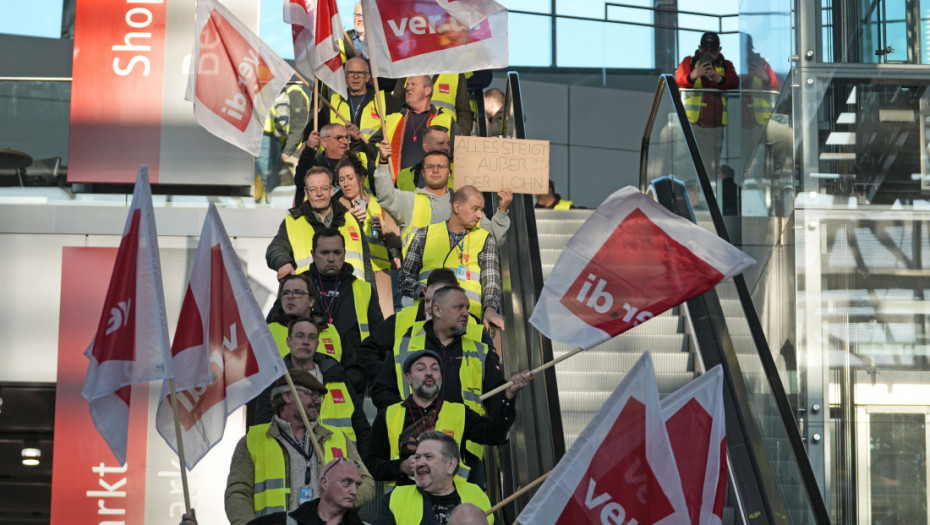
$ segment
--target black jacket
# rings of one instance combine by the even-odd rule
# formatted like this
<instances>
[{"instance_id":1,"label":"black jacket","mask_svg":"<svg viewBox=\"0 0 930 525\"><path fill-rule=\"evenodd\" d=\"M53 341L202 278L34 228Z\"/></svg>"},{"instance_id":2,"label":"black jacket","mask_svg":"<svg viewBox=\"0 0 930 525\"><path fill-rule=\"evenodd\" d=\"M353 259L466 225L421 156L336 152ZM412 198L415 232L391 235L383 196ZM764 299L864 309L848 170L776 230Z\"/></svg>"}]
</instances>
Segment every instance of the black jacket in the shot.
<instances>
[{"instance_id":1,"label":"black jacket","mask_svg":"<svg viewBox=\"0 0 930 525\"><path fill-rule=\"evenodd\" d=\"M465 449L465 440L487 445L500 445L505 443L508 431L515 418L515 409L512 402L504 398L497 406L497 410L488 417L482 416L465 406L465 419L464 434L461 438L460 454L466 465L474 466L478 459ZM391 444L386 419L386 409L382 409L378 413L372 425L368 448L361 454L366 466L375 480L393 481L400 485L411 484L414 482L401 472L400 465L406 456L402 454L400 459L391 459ZM418 408L411 397L402 402L406 411L402 428L406 429L415 423L420 424L425 412ZM438 398L427 409L435 409L439 402Z\"/></svg>"},{"instance_id":2,"label":"black jacket","mask_svg":"<svg viewBox=\"0 0 930 525\"><path fill-rule=\"evenodd\" d=\"M325 322L329 322L329 317L332 316L332 324L340 335L342 346L342 356L341 363L347 374L349 381L355 392L365 393L365 378L356 364L356 350L362 341L355 310L354 293L351 285L356 278L353 274L351 264L344 265L339 276L335 278L328 278L320 275L314 263L305 274L319 290L323 304L321 310ZM375 287L372 285L372 293L368 308L369 331L376 330L383 320L383 316Z\"/></svg>"},{"instance_id":3,"label":"black jacket","mask_svg":"<svg viewBox=\"0 0 930 525\"><path fill-rule=\"evenodd\" d=\"M371 388L371 399L379 410L402 400L398 390L396 372L393 355L394 338L393 327L390 332L378 329L374 330L366 343L364 351L387 356ZM443 359L440 364L443 381L441 397L449 401L462 402L462 389L459 372L463 356L461 338L456 338L449 346L443 346L435 335L431 321L427 321L424 325L426 333L425 347L438 353ZM488 344L488 352L485 358L482 391L487 392L506 382L498 354ZM490 398L484 402L487 412L492 414L503 396L502 392Z\"/></svg>"},{"instance_id":4,"label":"black jacket","mask_svg":"<svg viewBox=\"0 0 930 525\"><path fill-rule=\"evenodd\" d=\"M303 503L296 509L288 514L300 525L327 525L319 516L317 512L317 508L320 500L318 498L311 501ZM348 509L340 522L340 525L360 525L364 523L355 509Z\"/></svg>"}]
</instances>

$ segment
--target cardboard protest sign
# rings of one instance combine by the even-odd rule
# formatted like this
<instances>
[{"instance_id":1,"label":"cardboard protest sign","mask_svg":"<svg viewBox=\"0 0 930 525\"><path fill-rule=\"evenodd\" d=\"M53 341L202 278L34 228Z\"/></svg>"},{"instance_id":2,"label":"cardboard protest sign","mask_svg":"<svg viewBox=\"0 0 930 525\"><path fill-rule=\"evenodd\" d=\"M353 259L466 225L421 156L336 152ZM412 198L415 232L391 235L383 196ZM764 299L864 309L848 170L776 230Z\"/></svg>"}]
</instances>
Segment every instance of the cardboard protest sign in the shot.
<instances>
[{"instance_id":1,"label":"cardboard protest sign","mask_svg":"<svg viewBox=\"0 0 930 525\"><path fill-rule=\"evenodd\" d=\"M482 191L496 192L503 188L510 188L514 193L537 194L546 193L548 189L549 169L549 141L505 138L488 138L465 136L456 136L454 147L454 190L471 184Z\"/></svg>"}]
</instances>

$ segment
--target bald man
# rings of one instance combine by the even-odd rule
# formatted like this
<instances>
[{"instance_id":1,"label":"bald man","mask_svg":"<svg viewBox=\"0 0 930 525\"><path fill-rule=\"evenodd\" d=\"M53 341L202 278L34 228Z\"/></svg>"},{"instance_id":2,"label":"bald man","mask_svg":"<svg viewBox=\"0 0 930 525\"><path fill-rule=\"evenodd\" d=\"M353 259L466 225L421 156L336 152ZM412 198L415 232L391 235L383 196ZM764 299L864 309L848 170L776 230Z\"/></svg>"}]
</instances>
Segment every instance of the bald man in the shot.
<instances>
[{"instance_id":1,"label":"bald man","mask_svg":"<svg viewBox=\"0 0 930 525\"><path fill-rule=\"evenodd\" d=\"M400 273L399 282L401 294L419 300L423 295L429 273L433 270L444 267L452 269L469 299L469 313L482 321L489 331L492 326L504 330L504 321L500 314L502 295L499 255L494 236L480 226L480 222L483 217L484 197L474 186L464 186L451 197L452 212L448 220L421 228L414 236L409 246L407 256Z\"/></svg>"},{"instance_id":2,"label":"bald man","mask_svg":"<svg viewBox=\"0 0 930 525\"><path fill-rule=\"evenodd\" d=\"M470 503L464 503L452 509L454 510L450 513L448 525L487 525L488 521L484 511L480 509L477 505Z\"/></svg>"}]
</instances>

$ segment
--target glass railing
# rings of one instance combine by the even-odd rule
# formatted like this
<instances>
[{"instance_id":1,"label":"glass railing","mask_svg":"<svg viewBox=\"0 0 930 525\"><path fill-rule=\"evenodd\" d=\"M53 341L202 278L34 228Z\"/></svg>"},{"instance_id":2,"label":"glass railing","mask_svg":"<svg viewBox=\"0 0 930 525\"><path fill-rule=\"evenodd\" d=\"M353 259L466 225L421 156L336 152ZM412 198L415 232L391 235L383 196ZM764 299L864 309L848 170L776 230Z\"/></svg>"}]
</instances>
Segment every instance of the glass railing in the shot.
<instances>
[{"instance_id":1,"label":"glass railing","mask_svg":"<svg viewBox=\"0 0 930 525\"><path fill-rule=\"evenodd\" d=\"M706 367L721 363L727 372L728 453L732 469L731 487L739 497L744 518L757 512L767 516L768 522L813 523L830 523L829 517L795 419L795 410L786 394L783 378L790 376L786 364L779 368L769 348L744 277L738 276L721 284L714 290L687 305L698 350ZM672 76L666 75L660 79L643 142L641 165L641 183L644 190L658 179L672 176L680 190L680 213L691 215L697 224L730 241L724 215L724 202L729 181L708 171L706 156L716 154L716 144L710 142L700 147L681 99L697 93L680 94ZM724 130L721 159L726 159L727 139L733 137Z\"/></svg>"},{"instance_id":2,"label":"glass railing","mask_svg":"<svg viewBox=\"0 0 930 525\"><path fill-rule=\"evenodd\" d=\"M710 89L679 89L681 100L692 127L695 143L722 213L727 216L790 216L795 186L790 110L789 104L780 103L780 92L768 90L723 91ZM678 116L673 114L657 114L655 124L658 128L654 144L662 144L660 150L650 152L649 167L655 173L662 173L684 180L691 194L699 191L699 183L693 168L689 149L678 123Z\"/></svg>"},{"instance_id":3,"label":"glass railing","mask_svg":"<svg viewBox=\"0 0 930 525\"><path fill-rule=\"evenodd\" d=\"M930 273L925 262L930 244L930 166L927 127L930 122L930 88L925 67L894 65L844 65L840 67L821 65L800 70L795 108L801 146L798 157L800 169L793 235L795 246L797 347L799 407L804 407L802 425L812 459L826 488L834 520L839 523L928 522L927 454L930 449L930 336L929 312L925 307Z\"/></svg>"}]
</instances>

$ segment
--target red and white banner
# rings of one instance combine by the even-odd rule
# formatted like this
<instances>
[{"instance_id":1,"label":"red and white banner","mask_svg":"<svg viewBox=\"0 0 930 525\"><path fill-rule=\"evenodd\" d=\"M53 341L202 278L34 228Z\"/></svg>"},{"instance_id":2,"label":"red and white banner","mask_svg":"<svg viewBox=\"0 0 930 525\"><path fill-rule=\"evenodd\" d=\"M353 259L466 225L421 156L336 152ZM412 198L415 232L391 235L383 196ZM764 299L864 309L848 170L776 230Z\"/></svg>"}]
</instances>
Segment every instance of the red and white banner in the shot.
<instances>
[{"instance_id":1,"label":"red and white banner","mask_svg":"<svg viewBox=\"0 0 930 525\"><path fill-rule=\"evenodd\" d=\"M273 106L274 100L294 73L293 69L230 12L215 0L196 0L195 43L191 61L189 81L185 98L194 102L194 114L198 123L212 134L258 157L265 122Z\"/></svg>"},{"instance_id":2,"label":"red and white banner","mask_svg":"<svg viewBox=\"0 0 930 525\"><path fill-rule=\"evenodd\" d=\"M507 11L497 3L484 0L468 1L474 8L453 5L464 3L464 0L445 1L429 0L362 0L363 12L366 29L366 41L371 59L373 74L384 77L401 78L413 75L429 75L441 73L463 73L481 69L503 68L509 66ZM472 27L462 23L458 17L481 21ZM490 9L498 10L484 17ZM448 11L444 5L456 8Z\"/></svg>"},{"instance_id":3,"label":"red and white banner","mask_svg":"<svg viewBox=\"0 0 930 525\"><path fill-rule=\"evenodd\" d=\"M309 78L316 78L341 95L344 99L348 97L343 64L340 53L339 40L344 35L336 0L285 0L284 9L284 21L292 25L292 35L296 66L299 72Z\"/></svg>"},{"instance_id":4,"label":"red and white banner","mask_svg":"<svg viewBox=\"0 0 930 525\"><path fill-rule=\"evenodd\" d=\"M505 9L505 8L493 0L436 0L439 5L444 9L456 20L461 24L470 29L478 25L493 14Z\"/></svg>"},{"instance_id":5,"label":"red and white banner","mask_svg":"<svg viewBox=\"0 0 930 525\"><path fill-rule=\"evenodd\" d=\"M679 304L705 292L725 278L735 275L756 261L717 236L672 213L633 187L625 187L608 197L570 240L554 266L530 319L531 323L550 339L587 349L611 338Z\"/></svg>"},{"instance_id":6,"label":"red and white banner","mask_svg":"<svg viewBox=\"0 0 930 525\"><path fill-rule=\"evenodd\" d=\"M645 352L611 395L604 403L553 470L551 474L518 517L520 523L573 525L610 523L648 525L659 524L678 525L688 522L687 508L662 416L650 352Z\"/></svg>"},{"instance_id":7,"label":"red and white banner","mask_svg":"<svg viewBox=\"0 0 930 525\"><path fill-rule=\"evenodd\" d=\"M228 415L259 394L286 371L282 358L253 294L215 206L211 203L207 213L171 349L172 357L179 381L194 382L203 370L212 372L212 381L201 387L177 392L177 402L186 462L190 469L222 438ZM167 384L163 384L156 420L157 429L172 449L177 450L177 441Z\"/></svg>"},{"instance_id":8,"label":"red and white banner","mask_svg":"<svg viewBox=\"0 0 930 525\"><path fill-rule=\"evenodd\" d=\"M139 170L132 200L106 298L94 338L84 353L89 361L82 396L89 401L92 419L121 465L125 464L129 413L130 385L171 377L171 369L166 367L168 347L168 333L156 229L147 170L145 165Z\"/></svg>"},{"instance_id":9,"label":"red and white banner","mask_svg":"<svg viewBox=\"0 0 930 525\"><path fill-rule=\"evenodd\" d=\"M726 431L723 394L723 373L721 365L717 365L661 401L662 414L680 477L691 525L721 525L727 480L726 471Z\"/></svg>"}]
</instances>

